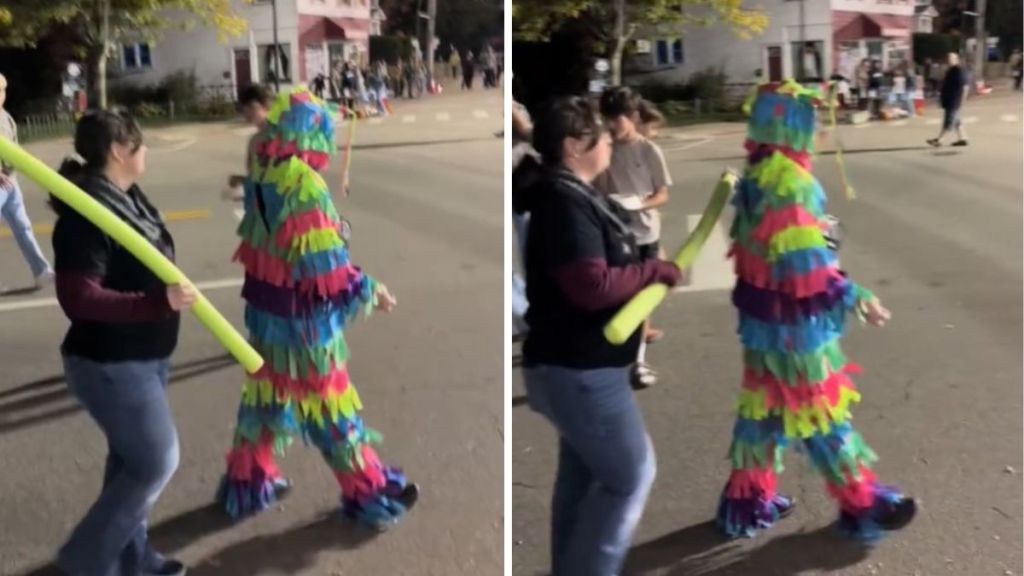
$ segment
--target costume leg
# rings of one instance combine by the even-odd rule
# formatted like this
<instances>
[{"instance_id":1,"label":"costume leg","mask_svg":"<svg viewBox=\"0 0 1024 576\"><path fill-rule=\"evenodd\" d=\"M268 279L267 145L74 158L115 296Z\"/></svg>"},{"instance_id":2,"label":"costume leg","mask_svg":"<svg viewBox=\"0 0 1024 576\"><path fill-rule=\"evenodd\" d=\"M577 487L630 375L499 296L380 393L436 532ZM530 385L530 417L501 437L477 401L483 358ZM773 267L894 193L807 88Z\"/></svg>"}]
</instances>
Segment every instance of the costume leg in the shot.
<instances>
[{"instance_id":1,"label":"costume leg","mask_svg":"<svg viewBox=\"0 0 1024 576\"><path fill-rule=\"evenodd\" d=\"M236 519L267 509L276 502L288 486L275 462L275 456L280 456L291 442L294 433L297 428L294 401L284 394L276 394L271 383L249 380L244 384L232 449L227 456L227 471L218 491L217 500L223 505L230 516Z\"/></svg>"},{"instance_id":2,"label":"costume leg","mask_svg":"<svg viewBox=\"0 0 1024 576\"><path fill-rule=\"evenodd\" d=\"M882 536L883 530L898 528L913 516L913 504L898 489L880 484L868 466L878 459L849 423L834 426L828 434L816 434L802 442L814 466L825 479L828 492L838 502L840 510L840 529L855 539L869 541L876 540Z\"/></svg>"},{"instance_id":3,"label":"costume leg","mask_svg":"<svg viewBox=\"0 0 1024 576\"><path fill-rule=\"evenodd\" d=\"M782 455L786 446L781 417L776 415L757 420L745 417L741 412L735 424L729 455L732 465L731 474L720 499L716 519L717 526L730 537L754 537L758 530L769 528L791 509L792 504L789 499L776 493L776 475L782 471Z\"/></svg>"},{"instance_id":4,"label":"costume leg","mask_svg":"<svg viewBox=\"0 0 1024 576\"><path fill-rule=\"evenodd\" d=\"M317 446L328 465L332 469L341 489L343 510L346 516L376 528L384 528L397 522L412 504L404 493L408 484L401 470L383 465L372 445L380 442L380 434L366 427L357 412L362 407L355 387L348 383L345 390L338 393L331 391L324 397L310 397L303 402L304 434L307 441Z\"/></svg>"}]
</instances>

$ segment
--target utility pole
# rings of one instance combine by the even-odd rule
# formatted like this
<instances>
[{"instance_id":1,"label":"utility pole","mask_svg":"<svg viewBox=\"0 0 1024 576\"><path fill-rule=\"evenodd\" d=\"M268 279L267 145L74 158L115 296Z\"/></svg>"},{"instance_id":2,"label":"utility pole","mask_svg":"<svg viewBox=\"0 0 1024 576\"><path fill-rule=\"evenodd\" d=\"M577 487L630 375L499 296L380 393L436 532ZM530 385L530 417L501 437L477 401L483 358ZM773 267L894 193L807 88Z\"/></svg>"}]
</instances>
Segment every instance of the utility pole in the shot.
<instances>
[{"instance_id":1,"label":"utility pole","mask_svg":"<svg viewBox=\"0 0 1024 576\"><path fill-rule=\"evenodd\" d=\"M437 6L437 0L427 0L427 45L426 49L427 59L427 74L428 80L431 84L434 78L435 42L435 26Z\"/></svg>"},{"instance_id":2,"label":"utility pole","mask_svg":"<svg viewBox=\"0 0 1024 576\"><path fill-rule=\"evenodd\" d=\"M984 65L987 59L987 43L985 26L986 10L986 0L976 0L975 31L976 41L976 45L974 57L974 71L973 78L975 82L982 81L984 76Z\"/></svg>"},{"instance_id":3,"label":"utility pole","mask_svg":"<svg viewBox=\"0 0 1024 576\"><path fill-rule=\"evenodd\" d=\"M805 5L805 0L799 0L799 31L800 41L798 53L798 63L799 69L798 80L801 84L806 81L806 68L805 64L806 42L806 28Z\"/></svg>"},{"instance_id":4,"label":"utility pole","mask_svg":"<svg viewBox=\"0 0 1024 576\"><path fill-rule=\"evenodd\" d=\"M275 92L280 92L280 62L281 56L278 35L278 30L277 9L276 0L271 0L272 14L273 41L274 45L272 50Z\"/></svg>"}]
</instances>

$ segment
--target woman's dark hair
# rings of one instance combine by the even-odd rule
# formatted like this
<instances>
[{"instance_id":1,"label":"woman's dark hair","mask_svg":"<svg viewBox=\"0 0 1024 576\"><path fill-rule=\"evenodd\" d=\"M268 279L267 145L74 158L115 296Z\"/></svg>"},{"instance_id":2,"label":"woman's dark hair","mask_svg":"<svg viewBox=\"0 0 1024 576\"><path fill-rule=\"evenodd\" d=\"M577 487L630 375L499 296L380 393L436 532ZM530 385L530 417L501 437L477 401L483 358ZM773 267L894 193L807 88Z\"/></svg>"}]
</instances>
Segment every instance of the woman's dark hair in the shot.
<instances>
[{"instance_id":1,"label":"woman's dark hair","mask_svg":"<svg viewBox=\"0 0 1024 576\"><path fill-rule=\"evenodd\" d=\"M87 112L77 123L74 140L75 151L85 161L84 165L76 159L66 158L60 168L61 175L72 176L84 170L96 172L105 169L110 148L115 144L130 146L133 152L138 150L143 144L143 135L137 122L127 113L117 110Z\"/></svg>"},{"instance_id":2,"label":"woman's dark hair","mask_svg":"<svg viewBox=\"0 0 1024 576\"><path fill-rule=\"evenodd\" d=\"M642 101L641 96L627 86L618 86L606 89L601 95L600 100L600 110L602 115L607 118L617 118L623 116L631 117L638 112Z\"/></svg>"},{"instance_id":3,"label":"woman's dark hair","mask_svg":"<svg viewBox=\"0 0 1024 576\"><path fill-rule=\"evenodd\" d=\"M271 103L271 92L265 87L258 84L252 84L243 89L239 95L238 102L238 106L242 107L254 104L258 104L268 109Z\"/></svg>"},{"instance_id":4,"label":"woman's dark hair","mask_svg":"<svg viewBox=\"0 0 1024 576\"><path fill-rule=\"evenodd\" d=\"M662 125L665 121L665 117L657 108L653 103L647 100L641 100L638 109L639 116L641 124L651 124Z\"/></svg>"},{"instance_id":5,"label":"woman's dark hair","mask_svg":"<svg viewBox=\"0 0 1024 576\"><path fill-rule=\"evenodd\" d=\"M603 130L598 118L598 111L591 100L581 97L565 97L557 100L547 107L534 124L533 137L533 147L541 156L546 165L559 165L563 159L563 143L568 138L578 138L590 137L592 141L590 148L596 146Z\"/></svg>"},{"instance_id":6,"label":"woman's dark hair","mask_svg":"<svg viewBox=\"0 0 1024 576\"><path fill-rule=\"evenodd\" d=\"M106 166L109 152L114 143L131 147L133 152L141 148L143 141L142 132L137 122L127 113L115 109L104 111L89 111L78 122L75 129L74 148L81 159L68 157L63 160L58 171L63 177L74 180L87 172L101 172ZM60 200L51 195L49 204L51 208L59 213L63 211L64 205Z\"/></svg>"}]
</instances>

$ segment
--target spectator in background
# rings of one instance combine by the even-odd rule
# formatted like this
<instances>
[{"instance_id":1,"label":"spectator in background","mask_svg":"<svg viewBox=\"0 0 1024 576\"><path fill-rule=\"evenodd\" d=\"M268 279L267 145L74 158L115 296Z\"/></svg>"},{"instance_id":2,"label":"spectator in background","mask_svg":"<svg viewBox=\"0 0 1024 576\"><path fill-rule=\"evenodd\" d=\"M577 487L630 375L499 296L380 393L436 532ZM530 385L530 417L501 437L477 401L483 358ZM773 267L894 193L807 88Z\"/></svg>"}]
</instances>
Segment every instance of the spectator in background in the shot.
<instances>
[{"instance_id":1,"label":"spectator in background","mask_svg":"<svg viewBox=\"0 0 1024 576\"><path fill-rule=\"evenodd\" d=\"M449 63L451 74L452 79L457 79L461 68L461 62L459 52L453 45L449 59Z\"/></svg>"},{"instance_id":2,"label":"spectator in background","mask_svg":"<svg viewBox=\"0 0 1024 576\"><path fill-rule=\"evenodd\" d=\"M13 167L7 164L0 164L0 215L9 228L24 258L28 263L38 288L53 281L54 273L39 246L32 229L32 225L24 205L23 196ZM5 77L0 73L0 136L16 143L18 142L17 125L13 118L4 107L8 83ZM0 284L0 293L7 290Z\"/></svg>"},{"instance_id":3,"label":"spectator in background","mask_svg":"<svg viewBox=\"0 0 1024 576\"><path fill-rule=\"evenodd\" d=\"M461 88L464 90L472 90L475 72L475 65L473 53L468 50L466 56L463 60L462 65L463 80Z\"/></svg>"},{"instance_id":4,"label":"spectator in background","mask_svg":"<svg viewBox=\"0 0 1024 576\"><path fill-rule=\"evenodd\" d=\"M1013 50L1008 62L1008 66L1014 81L1014 89L1018 91L1022 90L1022 77L1024 77L1024 57L1022 57L1021 50L1018 48Z\"/></svg>"},{"instance_id":5,"label":"spectator in background","mask_svg":"<svg viewBox=\"0 0 1024 576\"><path fill-rule=\"evenodd\" d=\"M963 102L966 98L969 87L966 74L960 64L959 55L951 52L948 56L949 66L944 77L940 90L940 104L944 111L943 123L938 137L926 141L935 148L941 146L942 140L946 133L953 130L957 132L958 139L951 145L956 146L968 146L966 134L962 127L959 112Z\"/></svg>"}]
</instances>

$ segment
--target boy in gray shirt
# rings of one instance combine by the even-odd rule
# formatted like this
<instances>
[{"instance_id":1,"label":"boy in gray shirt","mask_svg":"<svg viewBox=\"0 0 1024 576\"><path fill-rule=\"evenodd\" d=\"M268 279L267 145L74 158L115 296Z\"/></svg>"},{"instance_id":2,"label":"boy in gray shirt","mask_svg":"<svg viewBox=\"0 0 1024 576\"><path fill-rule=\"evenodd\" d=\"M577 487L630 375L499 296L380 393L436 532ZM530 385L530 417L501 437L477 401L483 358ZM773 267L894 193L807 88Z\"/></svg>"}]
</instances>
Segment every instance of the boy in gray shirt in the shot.
<instances>
[{"instance_id":1,"label":"boy in gray shirt","mask_svg":"<svg viewBox=\"0 0 1024 576\"><path fill-rule=\"evenodd\" d=\"M51 282L54 274L52 268L40 248L32 230L32 225L25 208L21 191L13 167L3 162L0 166L0 215L8 226L32 272L37 289ZM0 136L16 143L18 143L17 126L13 118L4 108L6 98L7 78L0 74ZM0 284L0 293L7 290Z\"/></svg>"},{"instance_id":2,"label":"boy in gray shirt","mask_svg":"<svg viewBox=\"0 0 1024 576\"><path fill-rule=\"evenodd\" d=\"M672 182L663 154L659 147L639 133L641 97L628 87L612 87L601 95L600 109L612 133L614 141L611 161L608 169L595 182L595 186L630 214L630 225L636 237L640 256L644 259L658 258L661 226L659 208L667 203ZM646 343L661 339L663 332L653 329L647 321L644 326L644 339L634 371L634 388L644 388L654 385L657 380L656 374L645 361Z\"/></svg>"}]
</instances>

